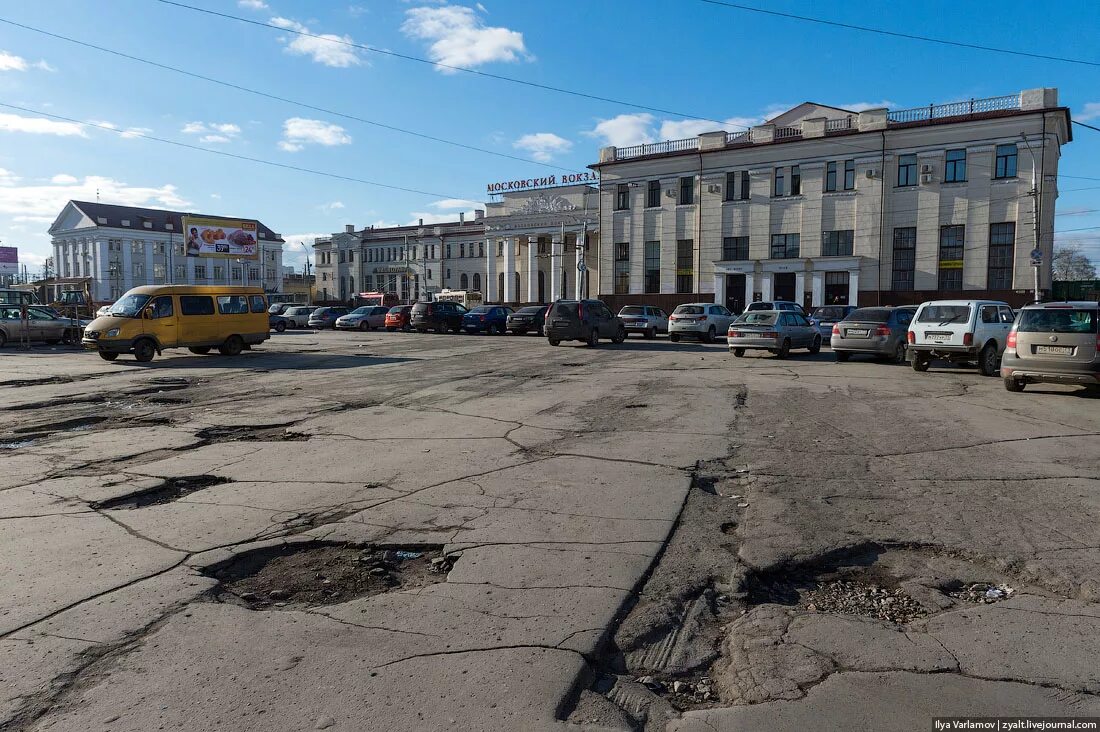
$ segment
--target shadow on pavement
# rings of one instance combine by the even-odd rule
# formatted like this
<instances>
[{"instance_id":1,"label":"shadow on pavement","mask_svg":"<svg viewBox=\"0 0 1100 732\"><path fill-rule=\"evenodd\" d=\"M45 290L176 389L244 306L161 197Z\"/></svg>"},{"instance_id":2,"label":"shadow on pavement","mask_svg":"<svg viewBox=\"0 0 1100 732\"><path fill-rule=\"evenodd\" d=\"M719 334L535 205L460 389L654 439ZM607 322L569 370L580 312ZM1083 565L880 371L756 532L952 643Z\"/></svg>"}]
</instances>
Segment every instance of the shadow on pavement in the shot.
<instances>
[{"instance_id":1,"label":"shadow on pavement","mask_svg":"<svg viewBox=\"0 0 1100 732\"><path fill-rule=\"evenodd\" d=\"M165 368L178 369L219 369L303 371L357 368L411 362L421 360L413 358L375 356L370 354L356 355L297 353L273 353L247 352L235 357L228 357L213 353L209 355L165 356L146 363L139 363L125 355L120 356L115 365L134 368L151 369Z\"/></svg>"}]
</instances>

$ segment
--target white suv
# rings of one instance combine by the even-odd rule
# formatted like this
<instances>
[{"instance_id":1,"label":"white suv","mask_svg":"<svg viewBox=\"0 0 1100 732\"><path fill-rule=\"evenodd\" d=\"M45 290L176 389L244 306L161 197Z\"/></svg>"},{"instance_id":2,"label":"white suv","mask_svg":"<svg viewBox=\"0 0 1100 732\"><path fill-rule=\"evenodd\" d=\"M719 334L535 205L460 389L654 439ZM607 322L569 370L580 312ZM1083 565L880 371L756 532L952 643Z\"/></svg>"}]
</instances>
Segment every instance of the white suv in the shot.
<instances>
[{"instance_id":1,"label":"white suv","mask_svg":"<svg viewBox=\"0 0 1100 732\"><path fill-rule=\"evenodd\" d=\"M1011 309L1005 302L984 300L942 300L922 303L909 326L907 350L912 369L926 372L932 359L942 359L954 363L977 362L980 372L987 376L998 376L1001 358L1014 317Z\"/></svg>"},{"instance_id":2,"label":"white suv","mask_svg":"<svg viewBox=\"0 0 1100 732\"><path fill-rule=\"evenodd\" d=\"M684 304L677 307L670 316L668 327L670 340L677 343L683 335L694 337L705 343L713 343L718 336L725 337L729 326L735 317L725 306L712 303L701 302Z\"/></svg>"}]
</instances>

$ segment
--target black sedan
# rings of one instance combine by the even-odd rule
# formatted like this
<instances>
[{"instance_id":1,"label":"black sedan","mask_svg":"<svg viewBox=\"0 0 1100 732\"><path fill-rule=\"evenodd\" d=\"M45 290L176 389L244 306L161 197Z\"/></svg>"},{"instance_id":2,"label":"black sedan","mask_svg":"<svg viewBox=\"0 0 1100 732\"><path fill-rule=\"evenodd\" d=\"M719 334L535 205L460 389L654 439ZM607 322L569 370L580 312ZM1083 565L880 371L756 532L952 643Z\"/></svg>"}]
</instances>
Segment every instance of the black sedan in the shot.
<instances>
[{"instance_id":1,"label":"black sedan","mask_svg":"<svg viewBox=\"0 0 1100 732\"><path fill-rule=\"evenodd\" d=\"M522 335L532 332L537 335L542 334L546 314L548 307L544 305L522 307L508 315L506 325L508 331L513 334Z\"/></svg>"}]
</instances>

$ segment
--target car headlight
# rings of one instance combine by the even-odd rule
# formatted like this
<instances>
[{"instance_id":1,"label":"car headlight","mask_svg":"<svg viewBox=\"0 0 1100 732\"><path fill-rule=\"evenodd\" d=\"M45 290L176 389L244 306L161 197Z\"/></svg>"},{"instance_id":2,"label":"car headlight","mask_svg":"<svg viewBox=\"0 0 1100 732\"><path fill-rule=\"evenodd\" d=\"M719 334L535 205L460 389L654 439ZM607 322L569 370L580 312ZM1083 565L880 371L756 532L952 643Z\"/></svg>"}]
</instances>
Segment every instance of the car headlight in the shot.
<instances>
[{"instance_id":1,"label":"car headlight","mask_svg":"<svg viewBox=\"0 0 1100 732\"><path fill-rule=\"evenodd\" d=\"M120 328L112 328L106 332L105 336L109 338L115 337L119 336L120 332Z\"/></svg>"}]
</instances>

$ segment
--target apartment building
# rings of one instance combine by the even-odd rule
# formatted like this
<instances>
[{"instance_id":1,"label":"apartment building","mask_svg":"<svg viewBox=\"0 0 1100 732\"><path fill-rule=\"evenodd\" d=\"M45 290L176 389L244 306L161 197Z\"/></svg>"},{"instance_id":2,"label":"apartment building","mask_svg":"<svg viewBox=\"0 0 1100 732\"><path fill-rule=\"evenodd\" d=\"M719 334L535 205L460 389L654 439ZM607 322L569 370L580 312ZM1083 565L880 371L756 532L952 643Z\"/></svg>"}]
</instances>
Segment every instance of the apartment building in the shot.
<instances>
[{"instance_id":1,"label":"apartment building","mask_svg":"<svg viewBox=\"0 0 1100 732\"><path fill-rule=\"evenodd\" d=\"M599 294L613 307L630 302L669 306L694 300L714 300L738 312L751 300L793 299L809 307L825 304L900 304L947 297L990 297L1021 303L1032 299L1035 283L1032 250L1041 252L1038 287L1049 294L1058 164L1062 145L1072 140L1068 108L1058 106L1057 89L1043 88L1012 95L904 110L872 109L857 112L807 101L747 131L704 133L694 138L603 150L592 167L600 173L600 228L606 241L599 254Z\"/></svg>"}]
</instances>

